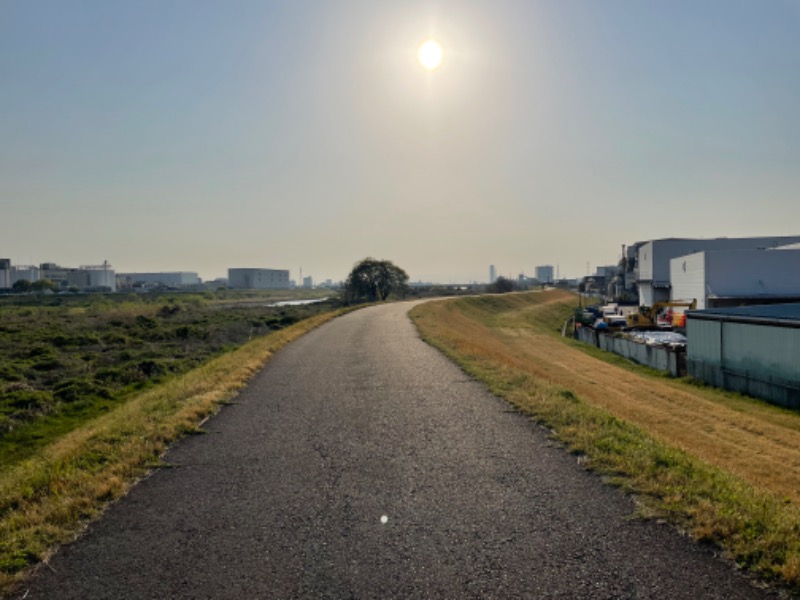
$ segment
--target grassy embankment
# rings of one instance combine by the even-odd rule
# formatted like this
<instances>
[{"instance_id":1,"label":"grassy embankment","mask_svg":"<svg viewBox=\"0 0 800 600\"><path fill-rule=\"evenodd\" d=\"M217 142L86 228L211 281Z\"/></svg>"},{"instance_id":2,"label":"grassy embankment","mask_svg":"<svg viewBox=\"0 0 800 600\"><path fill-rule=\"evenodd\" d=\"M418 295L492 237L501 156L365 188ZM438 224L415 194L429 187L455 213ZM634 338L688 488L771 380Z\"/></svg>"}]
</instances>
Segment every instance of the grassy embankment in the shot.
<instances>
[{"instance_id":1,"label":"grassy embankment","mask_svg":"<svg viewBox=\"0 0 800 600\"><path fill-rule=\"evenodd\" d=\"M137 295L29 296L0 298L0 469L23 459L83 422L111 409L126 398L203 364L213 357L237 347L249 339L283 328L302 319L332 308L330 304L284 307L267 306L290 293L215 292L199 294L174 293Z\"/></svg>"},{"instance_id":2,"label":"grassy embankment","mask_svg":"<svg viewBox=\"0 0 800 600\"><path fill-rule=\"evenodd\" d=\"M150 382L137 381L119 388L126 393L118 395L113 387L106 396L88 399L80 422L69 408L70 402L59 400L34 418L25 413L16 419L22 429L49 436L47 443L41 442L20 448L18 443L4 446L16 459L5 458L0 469L0 595L4 595L22 578L29 567L46 558L54 547L73 538L89 520L99 515L107 504L123 495L136 480L159 463L159 458L169 443L184 435L198 431L201 421L234 395L277 349L343 312L329 310L291 325L295 317L286 318L279 331L271 331L262 321L262 335L231 350L234 341L225 335L225 343L212 349L218 355L198 367ZM138 329L137 318L146 307L139 306L132 312L128 306L113 308L111 318L102 310L100 320L115 321L110 327L129 332ZM159 324L157 316L161 308L157 305L150 317L157 325L144 328L162 330L162 343L172 339L170 332L185 325L169 322L170 314L161 314L168 322ZM242 329L241 323L228 311L209 317L206 324L234 320L236 330ZM247 312L245 336L252 335L253 313ZM138 369L128 365L121 368L122 373L136 373ZM146 350L152 353L159 345L149 339ZM164 352L172 352L166 342L158 360L166 360ZM104 380L91 377L86 380L95 386ZM42 383L41 395L47 400L47 391ZM200 337L213 340L213 326L209 335ZM138 346L127 336L128 345Z\"/></svg>"},{"instance_id":3,"label":"grassy embankment","mask_svg":"<svg viewBox=\"0 0 800 600\"><path fill-rule=\"evenodd\" d=\"M720 545L742 568L800 590L800 415L744 397L667 378L615 358L603 359L583 345L559 337L560 327L575 305L575 297L564 291L477 297L419 305L411 313L424 339L442 350L470 374L485 382L492 391L544 424L590 468L637 497L641 515L668 520L698 540Z\"/></svg>"}]
</instances>

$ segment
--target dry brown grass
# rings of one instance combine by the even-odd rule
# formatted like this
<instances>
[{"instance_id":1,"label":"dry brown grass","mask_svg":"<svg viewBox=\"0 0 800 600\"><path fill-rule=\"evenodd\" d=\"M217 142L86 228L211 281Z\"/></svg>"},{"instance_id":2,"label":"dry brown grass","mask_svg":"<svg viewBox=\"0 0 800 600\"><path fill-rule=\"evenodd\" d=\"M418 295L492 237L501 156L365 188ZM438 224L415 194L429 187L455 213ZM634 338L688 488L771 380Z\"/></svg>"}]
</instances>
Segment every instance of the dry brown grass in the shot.
<instances>
[{"instance_id":1,"label":"dry brown grass","mask_svg":"<svg viewBox=\"0 0 800 600\"><path fill-rule=\"evenodd\" d=\"M800 415L744 397L663 377L647 369L612 364L594 356L583 345L561 338L555 332L576 303L573 294L555 292L493 296L426 303L410 311L423 337L449 355L469 373L488 384L491 390L553 429L556 436L575 452L584 454L585 464L638 496L642 516L662 516L699 539L720 545L743 567L800 589Z\"/></svg>"},{"instance_id":2,"label":"dry brown grass","mask_svg":"<svg viewBox=\"0 0 800 600\"><path fill-rule=\"evenodd\" d=\"M570 390L582 399L640 427L667 444L685 450L700 459L737 475L757 487L800 502L800 414L715 390L699 388L680 381L649 377L606 363L569 345L556 342L550 332L530 325L531 321L545 306L575 300L565 292L555 292L536 305L518 298L489 325L472 319L454 303L430 303L417 309L418 314L424 315L426 324L433 322L431 333L436 336L436 328L445 328L459 335L454 341L456 351L471 356L479 356L500 366L504 365Z\"/></svg>"}]
</instances>

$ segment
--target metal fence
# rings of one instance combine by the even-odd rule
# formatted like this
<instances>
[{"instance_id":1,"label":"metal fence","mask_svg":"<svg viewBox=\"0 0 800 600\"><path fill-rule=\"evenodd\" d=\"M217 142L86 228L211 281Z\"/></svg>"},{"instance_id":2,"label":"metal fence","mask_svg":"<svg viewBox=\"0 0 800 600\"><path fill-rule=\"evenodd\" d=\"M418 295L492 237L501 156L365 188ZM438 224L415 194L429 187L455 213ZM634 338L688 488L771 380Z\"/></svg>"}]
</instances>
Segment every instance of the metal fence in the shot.
<instances>
[{"instance_id":1,"label":"metal fence","mask_svg":"<svg viewBox=\"0 0 800 600\"><path fill-rule=\"evenodd\" d=\"M800 409L800 388L797 382L748 371L740 371L720 367L719 364L689 358L687 366L689 375L710 385L762 399L785 408Z\"/></svg>"},{"instance_id":2,"label":"metal fence","mask_svg":"<svg viewBox=\"0 0 800 600\"><path fill-rule=\"evenodd\" d=\"M672 377L679 377L686 374L686 356L685 349L681 348L676 349L660 346L655 346L633 341L589 328L583 327L577 330L577 339L583 342L597 347L602 350L615 353L639 364L669 373Z\"/></svg>"}]
</instances>

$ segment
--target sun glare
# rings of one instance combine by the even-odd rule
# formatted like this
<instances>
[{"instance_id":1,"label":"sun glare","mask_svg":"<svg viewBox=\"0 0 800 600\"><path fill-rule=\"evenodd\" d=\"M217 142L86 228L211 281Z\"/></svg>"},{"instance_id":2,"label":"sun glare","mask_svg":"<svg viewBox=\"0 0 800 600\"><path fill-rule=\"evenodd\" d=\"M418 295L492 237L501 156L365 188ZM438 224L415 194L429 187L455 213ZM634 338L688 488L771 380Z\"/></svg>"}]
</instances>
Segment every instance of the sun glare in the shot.
<instances>
[{"instance_id":1,"label":"sun glare","mask_svg":"<svg viewBox=\"0 0 800 600\"><path fill-rule=\"evenodd\" d=\"M443 50L440 44L434 40L428 40L420 46L417 54L418 60L422 67L428 70L432 70L435 69L441 65L443 57Z\"/></svg>"}]
</instances>

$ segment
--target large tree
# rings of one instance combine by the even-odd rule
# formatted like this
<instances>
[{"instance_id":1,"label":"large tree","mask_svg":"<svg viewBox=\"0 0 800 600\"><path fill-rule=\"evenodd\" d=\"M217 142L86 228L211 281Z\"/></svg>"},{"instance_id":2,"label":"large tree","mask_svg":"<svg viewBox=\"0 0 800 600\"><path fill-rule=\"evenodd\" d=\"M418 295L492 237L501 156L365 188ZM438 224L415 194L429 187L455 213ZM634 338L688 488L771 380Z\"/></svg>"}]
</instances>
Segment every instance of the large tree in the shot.
<instances>
[{"instance_id":1,"label":"large tree","mask_svg":"<svg viewBox=\"0 0 800 600\"><path fill-rule=\"evenodd\" d=\"M30 289L37 292L42 292L46 290L54 291L58 291L58 284L49 279L42 279L36 281L32 283Z\"/></svg>"},{"instance_id":2,"label":"large tree","mask_svg":"<svg viewBox=\"0 0 800 600\"><path fill-rule=\"evenodd\" d=\"M494 282L488 286L488 291L494 293L505 293L515 291L519 288L516 282L503 276L499 276Z\"/></svg>"},{"instance_id":3,"label":"large tree","mask_svg":"<svg viewBox=\"0 0 800 600\"><path fill-rule=\"evenodd\" d=\"M370 302L386 300L391 294L402 295L406 292L408 276L404 270L387 260L378 260L368 257L356 264L350 273L345 283L344 297L346 302L350 303L364 301Z\"/></svg>"},{"instance_id":4,"label":"large tree","mask_svg":"<svg viewBox=\"0 0 800 600\"><path fill-rule=\"evenodd\" d=\"M16 280L12 286L12 290L17 293L26 293L31 291L32 287L32 281L25 279Z\"/></svg>"}]
</instances>

